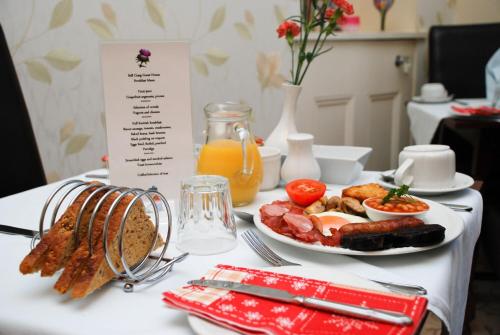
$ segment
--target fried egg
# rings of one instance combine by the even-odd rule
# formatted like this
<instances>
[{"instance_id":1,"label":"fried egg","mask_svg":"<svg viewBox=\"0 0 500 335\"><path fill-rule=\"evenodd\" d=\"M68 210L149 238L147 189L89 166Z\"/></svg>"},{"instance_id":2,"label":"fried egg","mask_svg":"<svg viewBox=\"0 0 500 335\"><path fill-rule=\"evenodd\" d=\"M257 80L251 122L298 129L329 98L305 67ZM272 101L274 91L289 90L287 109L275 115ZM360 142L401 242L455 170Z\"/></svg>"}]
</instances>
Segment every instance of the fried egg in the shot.
<instances>
[{"instance_id":1,"label":"fried egg","mask_svg":"<svg viewBox=\"0 0 500 335\"><path fill-rule=\"evenodd\" d=\"M326 236L331 236L330 228L340 229L345 224L353 223L368 222L368 220L364 218L357 216L343 213L339 212L324 212L322 213L314 214L320 221L322 225L323 234Z\"/></svg>"}]
</instances>

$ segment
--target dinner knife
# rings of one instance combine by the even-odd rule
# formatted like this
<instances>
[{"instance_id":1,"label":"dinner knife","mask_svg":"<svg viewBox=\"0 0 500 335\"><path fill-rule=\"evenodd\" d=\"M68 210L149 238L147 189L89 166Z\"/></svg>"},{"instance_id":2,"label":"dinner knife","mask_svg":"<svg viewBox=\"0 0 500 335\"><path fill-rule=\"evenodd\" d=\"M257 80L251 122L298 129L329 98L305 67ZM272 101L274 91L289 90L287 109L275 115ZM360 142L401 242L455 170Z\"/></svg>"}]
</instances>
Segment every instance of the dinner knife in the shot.
<instances>
[{"instance_id":1,"label":"dinner knife","mask_svg":"<svg viewBox=\"0 0 500 335\"><path fill-rule=\"evenodd\" d=\"M413 320L405 314L396 312L359 306L355 305L308 297L298 295L294 295L287 291L278 289L229 281L215 280L191 280L187 284L214 288L230 290L238 292L284 302L301 305L315 309L353 317L375 321L379 321L399 325L409 325L413 323Z\"/></svg>"},{"instance_id":2,"label":"dinner knife","mask_svg":"<svg viewBox=\"0 0 500 335\"><path fill-rule=\"evenodd\" d=\"M23 236L31 238L35 236L38 232L38 231L27 229L21 228L5 225L0 224L0 233L3 233L15 235L23 235Z\"/></svg>"}]
</instances>

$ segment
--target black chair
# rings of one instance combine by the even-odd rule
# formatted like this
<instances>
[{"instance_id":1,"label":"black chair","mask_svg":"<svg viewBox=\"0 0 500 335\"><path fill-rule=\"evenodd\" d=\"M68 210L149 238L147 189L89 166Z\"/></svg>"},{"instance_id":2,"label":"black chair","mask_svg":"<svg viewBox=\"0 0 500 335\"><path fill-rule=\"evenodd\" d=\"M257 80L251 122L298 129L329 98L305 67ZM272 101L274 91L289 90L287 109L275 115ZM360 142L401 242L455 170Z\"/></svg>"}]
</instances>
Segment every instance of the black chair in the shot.
<instances>
[{"instance_id":1,"label":"black chair","mask_svg":"<svg viewBox=\"0 0 500 335\"><path fill-rule=\"evenodd\" d=\"M2 159L0 165L0 197L6 196L40 186L45 185L46 180L43 168L26 105L23 96L3 30L0 24L0 79L1 105L0 140Z\"/></svg>"},{"instance_id":2,"label":"black chair","mask_svg":"<svg viewBox=\"0 0 500 335\"><path fill-rule=\"evenodd\" d=\"M468 25L436 26L431 27L429 35L429 82L438 82L444 84L450 94L454 94L456 98L482 98L486 96L485 87L485 68L488 61L498 48L500 48L500 23L492 24Z\"/></svg>"}]
</instances>

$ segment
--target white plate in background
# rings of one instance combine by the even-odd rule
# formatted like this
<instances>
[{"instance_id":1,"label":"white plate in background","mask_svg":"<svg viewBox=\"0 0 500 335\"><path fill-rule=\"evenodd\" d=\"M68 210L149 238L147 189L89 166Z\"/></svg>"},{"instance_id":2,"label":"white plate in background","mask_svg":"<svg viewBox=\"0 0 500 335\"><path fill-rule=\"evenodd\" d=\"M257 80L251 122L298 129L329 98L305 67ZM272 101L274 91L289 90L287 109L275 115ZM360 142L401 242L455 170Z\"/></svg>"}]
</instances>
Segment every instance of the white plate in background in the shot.
<instances>
[{"instance_id":1,"label":"white plate in background","mask_svg":"<svg viewBox=\"0 0 500 335\"><path fill-rule=\"evenodd\" d=\"M456 172L454 180L453 186L446 188L439 188L433 189L409 187L411 188L407 191L411 194L418 195L437 195L459 191L466 189L470 187L474 184L474 179L468 175ZM385 181L382 179L379 180L380 184L388 188L400 188L392 182ZM394 170L384 171L383 174L388 175L393 174Z\"/></svg>"}]
</instances>

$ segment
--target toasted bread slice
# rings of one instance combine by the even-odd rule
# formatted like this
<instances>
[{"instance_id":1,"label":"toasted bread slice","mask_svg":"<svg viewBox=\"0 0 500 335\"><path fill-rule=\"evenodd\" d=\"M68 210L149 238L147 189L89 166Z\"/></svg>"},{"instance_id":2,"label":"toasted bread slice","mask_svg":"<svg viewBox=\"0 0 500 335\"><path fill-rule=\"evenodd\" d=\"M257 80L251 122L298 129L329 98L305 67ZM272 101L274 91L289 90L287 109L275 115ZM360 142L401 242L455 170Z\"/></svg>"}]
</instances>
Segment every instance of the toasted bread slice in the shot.
<instances>
[{"instance_id":1,"label":"toasted bread slice","mask_svg":"<svg viewBox=\"0 0 500 335\"><path fill-rule=\"evenodd\" d=\"M71 256L65 267L63 272L56 283L54 288L61 293L66 293L73 285L78 278L89 258L89 248L88 237L84 235L84 238L81 238L78 247ZM106 198L97 214L92 227L92 240L94 246L100 240L104 225L106 216L112 204L119 195L119 193L113 193ZM95 203L92 207L92 211L95 209ZM88 221L87 223L87 233L88 231Z\"/></svg>"},{"instance_id":2,"label":"toasted bread slice","mask_svg":"<svg viewBox=\"0 0 500 335\"><path fill-rule=\"evenodd\" d=\"M358 185L347 188L342 191L342 197L349 197L354 198L362 202L367 199L371 197L385 197L389 191L386 190L380 185L376 183L369 183L371 184Z\"/></svg>"},{"instance_id":3,"label":"toasted bread slice","mask_svg":"<svg viewBox=\"0 0 500 335\"><path fill-rule=\"evenodd\" d=\"M126 221L123 236L124 249L123 250L125 259L130 267L138 262L147 255L152 243L155 243L155 248L162 246L163 242L161 238L155 235L155 226L145 212L144 205L139 200L132 208ZM73 280L72 293L71 291L72 298L81 298L91 293L113 279L116 275L108 265L105 257L105 253L103 245L104 234L101 234L99 240L95 243L92 254L83 265L77 279ZM108 239L109 253L113 264L118 271L123 271L124 269L120 259L119 250L119 227L126 208L131 201L131 197L126 197L119 202L110 220L108 231Z\"/></svg>"},{"instance_id":4,"label":"toasted bread slice","mask_svg":"<svg viewBox=\"0 0 500 335\"><path fill-rule=\"evenodd\" d=\"M78 196L46 234L42 238L35 248L24 258L20 265L20 271L24 274L33 273L42 270L42 276L52 275L56 271L63 267L75 249L74 229L79 211L83 203L95 188L90 188Z\"/></svg>"}]
</instances>

